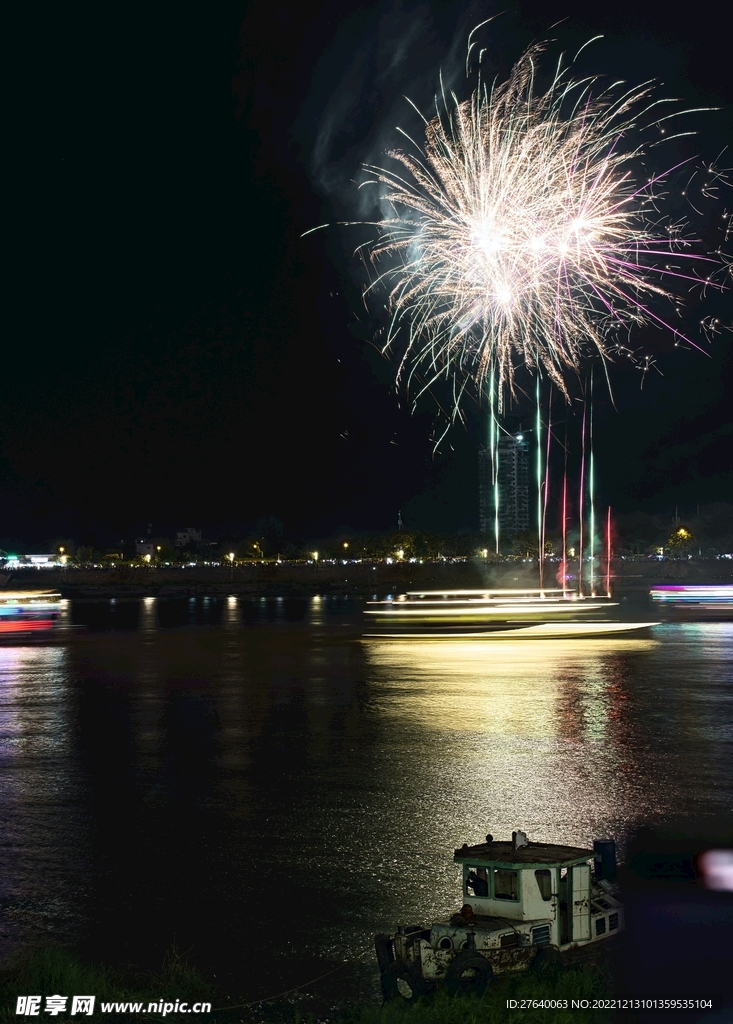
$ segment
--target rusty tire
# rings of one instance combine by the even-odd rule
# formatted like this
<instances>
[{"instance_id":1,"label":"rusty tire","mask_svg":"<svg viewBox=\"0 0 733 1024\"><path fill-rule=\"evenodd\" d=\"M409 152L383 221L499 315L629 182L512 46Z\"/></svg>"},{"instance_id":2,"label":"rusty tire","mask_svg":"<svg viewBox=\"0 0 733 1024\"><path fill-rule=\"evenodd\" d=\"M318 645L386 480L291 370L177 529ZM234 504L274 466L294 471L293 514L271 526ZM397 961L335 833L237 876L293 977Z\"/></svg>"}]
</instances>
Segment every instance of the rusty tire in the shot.
<instances>
[{"instance_id":1,"label":"rusty tire","mask_svg":"<svg viewBox=\"0 0 733 1024\"><path fill-rule=\"evenodd\" d=\"M407 1004L411 1005L427 994L428 989L424 978L414 966L401 960L395 960L382 972L381 980L384 996L387 1001L400 1000Z\"/></svg>"},{"instance_id":2,"label":"rusty tire","mask_svg":"<svg viewBox=\"0 0 733 1024\"><path fill-rule=\"evenodd\" d=\"M378 961L380 972L383 974L395 959L393 940L391 936L385 933L380 933L375 935L374 939L376 956Z\"/></svg>"},{"instance_id":3,"label":"rusty tire","mask_svg":"<svg viewBox=\"0 0 733 1024\"><path fill-rule=\"evenodd\" d=\"M485 992L493 977L493 969L488 960L479 953L472 950L465 950L457 955L447 969L445 979L448 992L451 996L464 995L470 994L480 996Z\"/></svg>"},{"instance_id":4,"label":"rusty tire","mask_svg":"<svg viewBox=\"0 0 733 1024\"><path fill-rule=\"evenodd\" d=\"M564 968L564 962L561 953L554 947L542 946L530 964L530 971L537 975L546 975L559 973Z\"/></svg>"}]
</instances>

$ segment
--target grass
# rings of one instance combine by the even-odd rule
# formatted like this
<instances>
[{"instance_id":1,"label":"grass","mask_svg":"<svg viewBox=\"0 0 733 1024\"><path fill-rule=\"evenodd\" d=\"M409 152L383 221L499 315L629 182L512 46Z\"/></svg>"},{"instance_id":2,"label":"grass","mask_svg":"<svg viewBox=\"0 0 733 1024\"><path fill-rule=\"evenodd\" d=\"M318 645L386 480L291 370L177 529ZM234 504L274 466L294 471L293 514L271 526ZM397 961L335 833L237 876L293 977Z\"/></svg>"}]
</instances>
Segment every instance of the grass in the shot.
<instances>
[{"instance_id":1,"label":"grass","mask_svg":"<svg viewBox=\"0 0 733 1024\"><path fill-rule=\"evenodd\" d=\"M20 1019L16 1015L16 1000L19 995L96 995L94 1017L98 1017L101 1002L143 1002L147 1008L148 1003L174 999L190 1002L213 1001L213 990L200 973L188 965L186 958L174 947L166 954L160 972L143 972L132 966L119 969L85 963L62 947L53 944L26 948L10 957L0 969L0 1022ZM85 1021L87 1016L60 1014L55 1018L45 1014L42 1003L39 1018L51 1021L70 1020ZM155 1021L159 1017L155 1013L145 1014L145 1020ZM132 1020L132 1014L120 1015L119 1020ZM115 1014L105 1014L104 1020L113 1021ZM66 1009L71 1010L70 997Z\"/></svg>"},{"instance_id":2,"label":"grass","mask_svg":"<svg viewBox=\"0 0 733 1024\"><path fill-rule=\"evenodd\" d=\"M219 995L175 947L167 953L159 972L142 972L133 966L118 969L86 963L61 946L46 945L28 948L12 956L0 969L0 1024L21 1019L16 1016L16 1000L18 995L96 995L95 1018L99 1018L100 1002L157 1002L162 999L213 1003L214 1009L230 1002L233 1012L212 1013L202 1017L169 1015L175 1020L205 1021L209 1024L236 1024L241 1021L281 1021L287 1018L295 1024L325 1024L324 1017L301 1016L297 1007L259 1005L235 1010L237 1000ZM591 964L560 970L550 965L540 977L526 972L496 978L483 997L450 998L442 988L434 997L409 1006L400 1001L328 1013L329 1024L513 1024L608 1024L612 1017L608 1011L571 1009L571 1001L601 999L612 993L611 977L606 967ZM508 1008L508 1000L566 1000L569 1008ZM86 1016L46 1015L42 1004L39 1020L84 1022ZM133 1014L104 1014L104 1021L133 1021ZM153 1022L164 1019L153 1012L137 1019Z\"/></svg>"},{"instance_id":3,"label":"grass","mask_svg":"<svg viewBox=\"0 0 733 1024\"><path fill-rule=\"evenodd\" d=\"M441 989L433 999L421 1001L413 1006L392 1002L380 1008L363 1009L349 1015L349 1024L509 1024L513 1021L522 1024L609 1024L609 1010L572 1009L571 1000L603 999L611 994L612 986L610 975L604 967L587 965L565 970L547 970L540 978L527 972L504 976L494 981L483 997L451 998ZM507 1008L508 1000L542 1000L567 1001L567 1008Z\"/></svg>"}]
</instances>

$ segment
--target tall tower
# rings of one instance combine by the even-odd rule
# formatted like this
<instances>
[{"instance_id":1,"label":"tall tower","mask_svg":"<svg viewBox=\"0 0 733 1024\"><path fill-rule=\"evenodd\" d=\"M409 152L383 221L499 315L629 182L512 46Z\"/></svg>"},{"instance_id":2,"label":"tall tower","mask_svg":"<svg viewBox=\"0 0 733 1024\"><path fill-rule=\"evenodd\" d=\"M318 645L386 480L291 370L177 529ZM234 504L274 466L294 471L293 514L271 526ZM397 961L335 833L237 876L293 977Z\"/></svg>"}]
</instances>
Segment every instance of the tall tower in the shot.
<instances>
[{"instance_id":1,"label":"tall tower","mask_svg":"<svg viewBox=\"0 0 733 1024\"><path fill-rule=\"evenodd\" d=\"M502 435L498 442L498 520L500 536L512 535L530 528L530 444L522 432L513 435L509 434ZM492 480L492 463L490 449L479 450L479 526L481 534L490 534L494 531L495 515L494 490Z\"/></svg>"},{"instance_id":2,"label":"tall tower","mask_svg":"<svg viewBox=\"0 0 733 1024\"><path fill-rule=\"evenodd\" d=\"M499 523L500 532L505 535L528 530L530 525L530 498L529 491L530 469L530 444L522 432L514 435L505 435L500 438L498 445Z\"/></svg>"}]
</instances>

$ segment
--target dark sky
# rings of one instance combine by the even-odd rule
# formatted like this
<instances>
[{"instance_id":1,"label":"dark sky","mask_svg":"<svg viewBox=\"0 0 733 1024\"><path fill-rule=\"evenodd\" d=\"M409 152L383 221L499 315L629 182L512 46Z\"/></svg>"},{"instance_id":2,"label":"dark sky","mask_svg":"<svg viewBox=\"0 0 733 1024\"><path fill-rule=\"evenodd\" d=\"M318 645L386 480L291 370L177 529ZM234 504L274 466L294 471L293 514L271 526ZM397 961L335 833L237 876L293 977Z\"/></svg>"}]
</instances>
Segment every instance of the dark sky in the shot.
<instances>
[{"instance_id":1,"label":"dark sky","mask_svg":"<svg viewBox=\"0 0 733 1024\"><path fill-rule=\"evenodd\" d=\"M294 540L343 527L383 529L394 525L401 506L408 526L448 530L477 524L476 453L481 420L474 411L433 457L431 406L412 417L392 387L393 369L372 346L380 318L361 304L359 268L351 253L360 237L338 228L300 239L303 231L325 221L362 216L355 180L361 164L395 143L394 125L413 125L403 93L428 108L439 68L458 86L467 30L485 17L505 8L489 40L490 62L505 71L531 40L551 35L568 52L596 33L605 33L585 68L636 82L659 77L663 94L725 109L699 116L695 152L713 160L733 136L729 33L709 10L636 0L604 5L555 0L498 6L456 3L311 3L258 0L253 4L17 5L5 29L12 67L6 156L8 232L0 437L0 534L36 542L61 534L97 543L130 536L152 521L155 533L198 524L210 535L247 530L260 515L276 514ZM733 499L733 448L730 430L733 387L730 335L719 338L707 356L676 350L657 332L638 340L653 349L664 376L627 369L613 379L618 411L600 398L596 426L600 488L619 510ZM729 297L713 310L731 322Z\"/></svg>"}]
</instances>

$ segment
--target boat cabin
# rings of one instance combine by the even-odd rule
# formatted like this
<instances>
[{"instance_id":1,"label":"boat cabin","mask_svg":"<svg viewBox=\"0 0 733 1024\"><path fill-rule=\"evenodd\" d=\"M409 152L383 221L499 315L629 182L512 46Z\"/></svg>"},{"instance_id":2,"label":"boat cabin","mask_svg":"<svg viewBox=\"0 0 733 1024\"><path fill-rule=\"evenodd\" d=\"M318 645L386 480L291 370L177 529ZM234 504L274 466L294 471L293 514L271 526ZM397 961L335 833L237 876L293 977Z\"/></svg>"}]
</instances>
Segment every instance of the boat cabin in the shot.
<instances>
[{"instance_id":1,"label":"boat cabin","mask_svg":"<svg viewBox=\"0 0 733 1024\"><path fill-rule=\"evenodd\" d=\"M511 842L497 842L489 835L484 843L455 850L454 860L463 866L463 900L472 908L478 928L482 919L503 919L509 922L538 922L545 918L542 935L533 935L533 945L543 941L561 948L593 940L619 928L619 914L612 915L617 902L611 894L609 883L603 884L604 841L597 842L594 850L553 844L529 842L523 832L515 832ZM595 919L604 915L603 932ZM595 860L599 865L593 879L592 867ZM612 874L606 864L606 877ZM599 899L605 906L596 905Z\"/></svg>"},{"instance_id":2,"label":"boat cabin","mask_svg":"<svg viewBox=\"0 0 733 1024\"><path fill-rule=\"evenodd\" d=\"M400 925L395 936L377 935L375 941L385 995L389 1000L400 995L412 1002L426 993L426 984L445 983L451 995L463 990L482 994L492 975L524 970L554 957L550 949L565 951L614 936L624 928L623 909L614 880L616 874L615 843L608 839L595 840L592 849L529 841L522 831L514 831L511 842L497 842L488 834L485 842L455 850L454 861L462 866L462 907L447 920L434 921L430 928Z\"/></svg>"}]
</instances>

